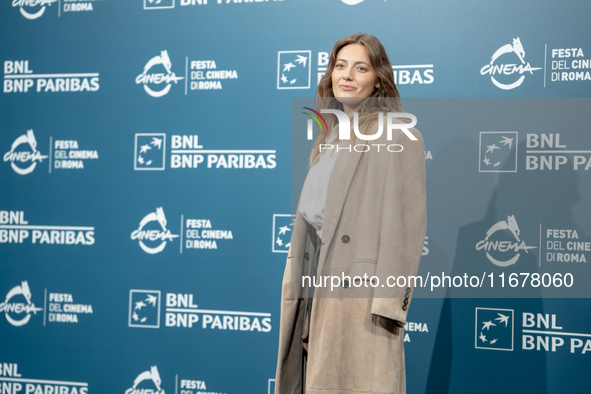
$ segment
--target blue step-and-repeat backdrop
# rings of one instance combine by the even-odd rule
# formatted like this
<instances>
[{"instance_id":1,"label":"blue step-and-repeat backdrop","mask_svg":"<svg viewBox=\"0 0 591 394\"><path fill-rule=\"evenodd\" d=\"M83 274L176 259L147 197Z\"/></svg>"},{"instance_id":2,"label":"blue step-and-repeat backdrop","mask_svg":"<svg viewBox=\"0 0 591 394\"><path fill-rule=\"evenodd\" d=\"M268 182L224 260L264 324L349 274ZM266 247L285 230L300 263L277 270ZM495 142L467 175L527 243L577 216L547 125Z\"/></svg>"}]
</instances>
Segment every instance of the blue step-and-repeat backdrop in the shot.
<instances>
[{"instance_id":1,"label":"blue step-and-repeat backdrop","mask_svg":"<svg viewBox=\"0 0 591 394\"><path fill-rule=\"evenodd\" d=\"M291 191L291 97L311 97L326 68L330 51L336 40L359 31L381 39L393 64L396 80L407 112L416 113L425 140L429 222L420 271L460 274L476 270L502 275L503 264L572 273L574 279L589 277L591 251L591 136L589 128L591 85L591 3L576 1L539 1L277 0L5 0L0 3L0 59L3 71L0 126L0 388L2 394L166 393L201 394L273 393L278 341L280 289L295 207ZM587 393L591 363L591 302L586 298L544 298L542 289L528 298L452 297L445 291L436 297L413 298L404 335L408 393ZM439 113L421 124L423 106ZM497 98L521 98L519 104L503 106ZM307 152L300 152L303 172Z\"/></svg>"}]
</instances>

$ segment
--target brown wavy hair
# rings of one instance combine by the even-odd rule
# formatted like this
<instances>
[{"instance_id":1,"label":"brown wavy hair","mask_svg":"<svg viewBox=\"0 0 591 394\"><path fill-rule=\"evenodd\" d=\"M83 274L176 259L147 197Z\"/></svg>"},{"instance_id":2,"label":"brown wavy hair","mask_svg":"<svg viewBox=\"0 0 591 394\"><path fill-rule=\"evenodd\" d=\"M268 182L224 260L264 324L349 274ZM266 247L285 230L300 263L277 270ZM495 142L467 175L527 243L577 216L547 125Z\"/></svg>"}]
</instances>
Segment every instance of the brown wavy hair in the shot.
<instances>
[{"instance_id":1,"label":"brown wavy hair","mask_svg":"<svg viewBox=\"0 0 591 394\"><path fill-rule=\"evenodd\" d=\"M339 51L346 46L352 44L358 44L364 47L370 60L370 64L376 74L379 87L375 89L369 97L375 99L363 101L359 109L359 131L365 135L371 128L373 123L377 121L379 113L396 112L403 112L398 91L396 85L391 63L381 42L374 36L362 33L357 33L344 38L336 42L332 50L327 67L327 71L319 83L315 95L315 101L317 109L335 109L343 111L343 105L335 97L333 92L332 75ZM318 137L315 142L310 157L310 167L319 154L320 143L326 143L330 133L338 121L335 115L327 114L326 119L329 130L318 129ZM351 145L356 142L357 137L353 133Z\"/></svg>"}]
</instances>

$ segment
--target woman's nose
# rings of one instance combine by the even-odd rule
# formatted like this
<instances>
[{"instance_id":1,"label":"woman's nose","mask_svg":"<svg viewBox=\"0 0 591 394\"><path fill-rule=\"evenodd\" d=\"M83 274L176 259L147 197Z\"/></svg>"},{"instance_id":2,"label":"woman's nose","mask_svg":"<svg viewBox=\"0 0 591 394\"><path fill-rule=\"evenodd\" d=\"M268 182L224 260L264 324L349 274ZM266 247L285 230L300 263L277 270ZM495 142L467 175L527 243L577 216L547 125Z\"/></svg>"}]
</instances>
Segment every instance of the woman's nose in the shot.
<instances>
[{"instance_id":1,"label":"woman's nose","mask_svg":"<svg viewBox=\"0 0 591 394\"><path fill-rule=\"evenodd\" d=\"M350 80L352 80L352 73L350 69L346 69L343 75L343 79Z\"/></svg>"}]
</instances>

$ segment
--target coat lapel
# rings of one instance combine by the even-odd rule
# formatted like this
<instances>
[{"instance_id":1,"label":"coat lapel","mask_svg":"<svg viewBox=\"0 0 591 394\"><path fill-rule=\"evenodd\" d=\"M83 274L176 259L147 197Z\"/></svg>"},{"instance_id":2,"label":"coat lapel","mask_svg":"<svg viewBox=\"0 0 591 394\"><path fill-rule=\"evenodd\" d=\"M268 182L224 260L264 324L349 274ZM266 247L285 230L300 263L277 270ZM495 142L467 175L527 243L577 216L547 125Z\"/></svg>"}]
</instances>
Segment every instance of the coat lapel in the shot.
<instances>
[{"instance_id":1,"label":"coat lapel","mask_svg":"<svg viewBox=\"0 0 591 394\"><path fill-rule=\"evenodd\" d=\"M327 245L332 242L341 213L356 170L363 152L358 152L351 148L351 152L348 151L350 144L349 140L344 146L344 150L340 150L334 166L330 176L324 215L322 235L323 235L323 247L321 251L321 255L327 253L328 249ZM367 144L366 140L358 140L356 146L361 150L365 150L363 146Z\"/></svg>"}]
</instances>

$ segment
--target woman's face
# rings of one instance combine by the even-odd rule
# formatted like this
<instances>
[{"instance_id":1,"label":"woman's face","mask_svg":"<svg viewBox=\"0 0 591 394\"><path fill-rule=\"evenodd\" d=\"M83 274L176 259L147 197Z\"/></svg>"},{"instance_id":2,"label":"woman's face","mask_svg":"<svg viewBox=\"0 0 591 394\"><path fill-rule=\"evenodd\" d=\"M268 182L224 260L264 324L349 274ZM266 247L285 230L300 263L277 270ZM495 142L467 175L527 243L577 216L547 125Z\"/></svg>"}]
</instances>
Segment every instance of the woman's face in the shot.
<instances>
[{"instance_id":1,"label":"woman's face","mask_svg":"<svg viewBox=\"0 0 591 394\"><path fill-rule=\"evenodd\" d=\"M364 99L370 96L378 84L377 80L377 76L370 64L370 60L364 47L358 44L351 44L344 47L338 52L334 69L332 71L332 80L333 94L343 105L346 112L351 112L356 110Z\"/></svg>"}]
</instances>

